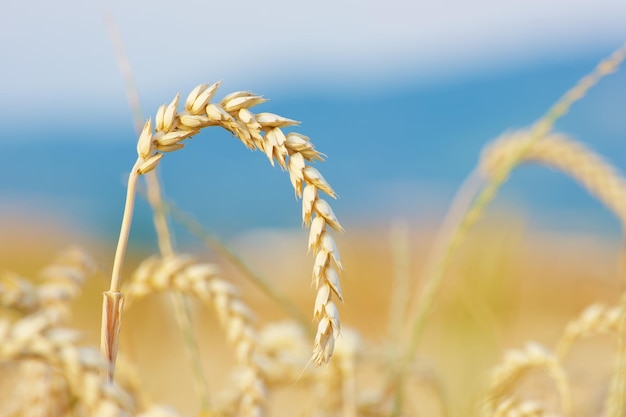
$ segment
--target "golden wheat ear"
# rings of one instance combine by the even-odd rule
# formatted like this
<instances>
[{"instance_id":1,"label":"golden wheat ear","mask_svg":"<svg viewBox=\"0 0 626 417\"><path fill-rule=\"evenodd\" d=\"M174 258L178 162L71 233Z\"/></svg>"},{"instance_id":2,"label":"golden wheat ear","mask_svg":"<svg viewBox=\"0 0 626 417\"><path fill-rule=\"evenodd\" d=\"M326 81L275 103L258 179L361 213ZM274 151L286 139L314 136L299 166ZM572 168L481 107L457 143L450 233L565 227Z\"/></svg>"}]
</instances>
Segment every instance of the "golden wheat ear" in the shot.
<instances>
[{"instance_id":1,"label":"golden wheat ear","mask_svg":"<svg viewBox=\"0 0 626 417\"><path fill-rule=\"evenodd\" d=\"M235 286L219 277L219 273L216 265L196 262L191 256L180 254L166 258L150 258L142 262L124 290L129 303L149 294L162 291L176 291L183 294L194 296L215 310L229 342L233 345L240 374L238 398L238 416L260 416L265 414L264 410L266 397L264 379L261 372L262 359L257 335L254 325L254 313L244 302Z\"/></svg>"},{"instance_id":2,"label":"golden wheat ear","mask_svg":"<svg viewBox=\"0 0 626 417\"><path fill-rule=\"evenodd\" d=\"M88 415L133 415L136 411L132 398L118 385L114 383L109 384L101 380L100 373L108 365L96 350L78 347L78 332L73 329L58 327L55 318L46 310L40 310L11 323L7 320L0 320L0 362L18 364L37 362L37 369L44 372L46 376L40 383L47 381L52 385L44 388L48 393L42 393L47 404L46 415L57 406L68 407L67 414L81 409ZM29 404L23 415L32 415L34 404ZM67 415L64 411L58 415Z\"/></svg>"},{"instance_id":3,"label":"golden wheat ear","mask_svg":"<svg viewBox=\"0 0 626 417\"><path fill-rule=\"evenodd\" d=\"M322 154L316 150L308 137L298 133L283 133L283 128L299 124L299 122L271 113L253 113L250 108L267 100L259 96L246 91L229 94L218 103L210 103L220 86L219 82L210 85L203 84L196 87L187 97L182 112L179 108L180 93L168 104L163 104L156 113L154 125L151 118L145 123L137 143L137 159L129 175L126 203L112 273L110 290L104 294L101 345L103 353L111 361L111 370L106 377L112 380L123 298L120 291L122 268L129 235L138 177L157 168L165 153L179 150L184 147L184 141L210 126L219 126L229 131L247 147L263 151L273 166L275 161L283 169L288 171L296 196L302 199L302 212L303 222L310 230L308 247L314 253L313 282L317 291L314 308L314 317L317 322L317 332L315 337L312 360L317 365L327 363L332 355L336 338L340 333L339 315L334 299L344 300L337 271L343 268L334 239L330 233L330 228L341 233L343 229L328 202L320 197L320 191L336 199L336 193L317 169L308 164L322 159Z\"/></svg>"}]
</instances>

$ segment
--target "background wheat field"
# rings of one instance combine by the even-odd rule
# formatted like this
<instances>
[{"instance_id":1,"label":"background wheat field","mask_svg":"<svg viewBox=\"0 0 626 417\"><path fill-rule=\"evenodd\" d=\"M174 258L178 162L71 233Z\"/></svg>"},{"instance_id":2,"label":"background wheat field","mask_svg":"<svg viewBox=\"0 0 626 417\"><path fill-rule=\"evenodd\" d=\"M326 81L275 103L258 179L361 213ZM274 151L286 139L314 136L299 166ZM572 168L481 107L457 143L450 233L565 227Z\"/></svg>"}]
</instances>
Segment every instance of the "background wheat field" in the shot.
<instances>
[{"instance_id":1,"label":"background wheat field","mask_svg":"<svg viewBox=\"0 0 626 417\"><path fill-rule=\"evenodd\" d=\"M101 9L64 0L56 5L10 5L0 41L8 63L0 69L4 130L0 163L0 416L499 416L623 416L626 411L626 264L622 235L626 217L625 147L626 105L624 5L620 2L511 3L507 8L488 0L469 8L455 0L435 4L394 1L386 8L374 3L295 5L278 0L252 5L178 5L108 2Z\"/></svg>"}]
</instances>

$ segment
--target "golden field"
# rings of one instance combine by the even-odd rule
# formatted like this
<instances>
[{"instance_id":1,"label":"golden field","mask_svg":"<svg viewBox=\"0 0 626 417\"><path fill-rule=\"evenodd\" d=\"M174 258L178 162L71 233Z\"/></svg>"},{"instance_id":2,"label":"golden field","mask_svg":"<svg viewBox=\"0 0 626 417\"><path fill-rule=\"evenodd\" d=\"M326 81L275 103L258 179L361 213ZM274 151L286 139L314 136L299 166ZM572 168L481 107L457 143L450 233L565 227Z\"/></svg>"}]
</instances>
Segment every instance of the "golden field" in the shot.
<instances>
[{"instance_id":1,"label":"golden field","mask_svg":"<svg viewBox=\"0 0 626 417\"><path fill-rule=\"evenodd\" d=\"M554 347L563 333L567 323L592 304L618 305L623 286L622 245L599 236L526 231L520 216L500 215L498 221L485 220L470 234L454 260L424 334L417 356L418 379L411 387L407 415L468 415L476 412L487 389L491 370L502 360L505 350L522 348L529 340ZM394 225L362 226L339 239L346 271L342 283L346 299L341 308L343 327L357 331L362 341L357 362L357 393L381 392L388 376L385 370L398 348L390 332L390 302L398 268L397 256L406 256L411 299L420 288L420 273L435 231L427 225L410 227L400 222ZM199 405L192 383L191 370L168 297L160 293L139 302L125 313L120 340L121 356L134 364L144 394L159 404L171 405L183 415L196 415ZM261 231L234 241L240 256L294 302L306 318L312 307L311 290L306 266L312 261L296 244L304 238L300 231ZM570 378L576 415L591 415L602 411L615 359L615 335L600 335L578 342L564 364ZM215 401L227 390L235 360L213 310L193 301L194 323L202 354L202 365ZM111 261L111 250L98 241L85 244L98 264L98 271L86 281L81 295L73 302L69 325L82 331L81 345L98 346L101 294L107 284L106 267ZM14 236L4 235L2 240L15 242L3 255L4 268L31 277L55 255L59 244L68 245L73 237L43 228ZM198 257L217 262L224 274L240 288L244 298L257 316L257 328L292 318L266 296L230 263L200 244L197 249ZM311 381L295 379L269 392L267 415L314 415L319 397L310 393ZM558 415L555 388L542 372L528 374L524 382L528 397L546 403ZM10 404L20 383L5 377L2 404ZM132 254L127 266L131 271L141 259ZM407 249L405 254L397 253L399 244ZM340 408L330 415L343 415ZM75 239L86 242L77 232ZM383 404L381 414L389 413ZM308 359L306 350L301 358Z\"/></svg>"}]
</instances>

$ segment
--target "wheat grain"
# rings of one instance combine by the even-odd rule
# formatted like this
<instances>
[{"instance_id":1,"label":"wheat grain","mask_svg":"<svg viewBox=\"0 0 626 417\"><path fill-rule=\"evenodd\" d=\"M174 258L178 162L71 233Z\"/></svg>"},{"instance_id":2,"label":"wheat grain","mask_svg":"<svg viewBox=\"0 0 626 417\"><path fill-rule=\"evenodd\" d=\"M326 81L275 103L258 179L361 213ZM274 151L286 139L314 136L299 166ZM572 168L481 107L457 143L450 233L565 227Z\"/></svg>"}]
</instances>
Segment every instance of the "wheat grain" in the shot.
<instances>
[{"instance_id":1,"label":"wheat grain","mask_svg":"<svg viewBox=\"0 0 626 417\"><path fill-rule=\"evenodd\" d=\"M579 142L575 141L564 134L553 133L546 135L541 141L533 141L529 131L518 131L506 134L487 147L481 157L480 168L486 176L491 177L509 159L519 154L520 150L526 149L520 162L537 162L558 169L578 182L610 209L619 219L626 226L626 181L611 164Z\"/></svg>"},{"instance_id":2,"label":"wheat grain","mask_svg":"<svg viewBox=\"0 0 626 417\"><path fill-rule=\"evenodd\" d=\"M192 295L214 308L230 342L235 346L235 354L237 362L242 369L241 394L239 401L239 416L263 416L265 397L265 384L260 369L260 353L258 348L257 335L253 325L253 313L244 303L233 285L219 278L217 269L214 265L198 263L190 256L176 255L165 259L149 258L140 265L125 290L129 302L158 291L172 290Z\"/></svg>"}]
</instances>

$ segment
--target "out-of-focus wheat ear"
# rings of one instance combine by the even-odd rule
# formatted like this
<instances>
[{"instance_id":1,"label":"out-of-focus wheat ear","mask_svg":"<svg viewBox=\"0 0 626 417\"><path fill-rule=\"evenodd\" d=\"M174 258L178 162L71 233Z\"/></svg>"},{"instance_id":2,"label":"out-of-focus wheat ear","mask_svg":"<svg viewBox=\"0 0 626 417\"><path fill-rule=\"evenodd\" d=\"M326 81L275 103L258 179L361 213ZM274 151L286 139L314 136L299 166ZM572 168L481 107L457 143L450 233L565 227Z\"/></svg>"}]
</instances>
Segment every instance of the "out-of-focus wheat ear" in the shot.
<instances>
[{"instance_id":1,"label":"out-of-focus wheat ear","mask_svg":"<svg viewBox=\"0 0 626 417\"><path fill-rule=\"evenodd\" d=\"M520 154L521 149L525 149L519 162L532 162L541 164L557 169L574 179L590 193L597 198L619 218L626 230L626 181L619 173L615 167L581 143L574 140L563 134L555 133L548 134L539 141L533 141L529 131L518 131L505 134L486 148L482 155L480 165L481 170L487 177L491 177L508 159Z\"/></svg>"},{"instance_id":2,"label":"out-of-focus wheat ear","mask_svg":"<svg viewBox=\"0 0 626 417\"><path fill-rule=\"evenodd\" d=\"M358 390L356 372L363 350L363 345L359 333L351 328L344 328L342 337L337 339L333 359L328 366L321 369L313 375L315 387L316 399L320 412L324 415L339 415L349 417L357 417L357 394Z\"/></svg>"},{"instance_id":3,"label":"out-of-focus wheat ear","mask_svg":"<svg viewBox=\"0 0 626 417\"><path fill-rule=\"evenodd\" d=\"M57 373L63 377L66 397L72 399L74 409L84 409L88 415L99 416L121 416L134 414L135 410L132 399L119 385L102 381L98 373L108 366L97 351L77 347L78 333L72 329L56 327L56 321L46 312L41 311L22 318L12 324L5 320L0 320L0 362L18 362L35 359L48 366L51 372Z\"/></svg>"},{"instance_id":4,"label":"out-of-focus wheat ear","mask_svg":"<svg viewBox=\"0 0 626 417\"><path fill-rule=\"evenodd\" d=\"M617 333L621 311L621 307L608 307L601 304L593 304L585 309L577 318L569 322L555 349L558 357L562 360L566 357L573 344L579 339L605 333Z\"/></svg>"},{"instance_id":5,"label":"out-of-focus wheat ear","mask_svg":"<svg viewBox=\"0 0 626 417\"><path fill-rule=\"evenodd\" d=\"M571 397L567 376L556 355L546 348L536 343L528 343L523 350L511 350L506 353L502 362L493 369L488 390L484 398L483 409L483 416L489 416L493 415L499 404L511 395L512 391L520 380L531 370L545 370L553 381L560 400L561 410L564 416L572 416Z\"/></svg>"},{"instance_id":6,"label":"out-of-focus wheat ear","mask_svg":"<svg viewBox=\"0 0 626 417\"><path fill-rule=\"evenodd\" d=\"M23 360L15 361L8 366L4 365L12 371L10 376L3 372L3 379L20 381L10 389L5 388L2 397L1 411L3 416L23 416L36 417L68 415L71 411L70 400L67 395L66 384L62 377L47 364L41 360L24 358Z\"/></svg>"},{"instance_id":7,"label":"out-of-focus wheat ear","mask_svg":"<svg viewBox=\"0 0 626 417\"><path fill-rule=\"evenodd\" d=\"M77 248L73 248L60 253L52 262L38 273L39 285L35 284L30 280L13 273L5 273L0 276L0 306L18 311L22 314L29 314L44 308L61 321L67 320L69 314L70 302L79 295L85 279L95 270L93 262L87 254Z\"/></svg>"},{"instance_id":8,"label":"out-of-focus wheat ear","mask_svg":"<svg viewBox=\"0 0 626 417\"><path fill-rule=\"evenodd\" d=\"M301 381L310 379L312 372L303 372L310 358L310 342L306 333L300 324L290 321L269 323L261 329L258 335L258 344L261 354L258 358L259 367L266 383L271 386L291 386L295 380Z\"/></svg>"},{"instance_id":9,"label":"out-of-focus wheat ear","mask_svg":"<svg viewBox=\"0 0 626 417\"><path fill-rule=\"evenodd\" d=\"M26 314L31 313L38 309L40 304L38 289L31 281L16 274L9 272L5 272L0 277L0 307L18 311L22 314Z\"/></svg>"},{"instance_id":10,"label":"out-of-focus wheat ear","mask_svg":"<svg viewBox=\"0 0 626 417\"><path fill-rule=\"evenodd\" d=\"M70 302L80 294L83 285L85 281L95 270L95 264L91 258L83 251L77 248L71 248L59 254L55 260L49 265L44 268L39 274L41 282L37 289L38 296L40 304L40 308L48 310L56 310L66 320L69 316Z\"/></svg>"},{"instance_id":11,"label":"out-of-focus wheat ear","mask_svg":"<svg viewBox=\"0 0 626 417\"><path fill-rule=\"evenodd\" d=\"M348 417L357 417L357 394L358 390L356 372L363 346L360 336L356 330L348 328L342 331L342 336L337 342L335 352L336 364L342 377L342 415Z\"/></svg>"},{"instance_id":12,"label":"out-of-focus wheat ear","mask_svg":"<svg viewBox=\"0 0 626 417\"><path fill-rule=\"evenodd\" d=\"M174 255L164 259L150 258L141 264L124 290L130 299L136 299L153 292L170 290L192 295L214 308L230 343L234 346L236 360L241 370L239 406L239 416L259 416L264 414L265 395L265 383L261 374L259 362L260 352L253 323L254 315L252 311L242 300L235 286L219 278L218 271L215 265L195 262L189 255Z\"/></svg>"}]
</instances>

